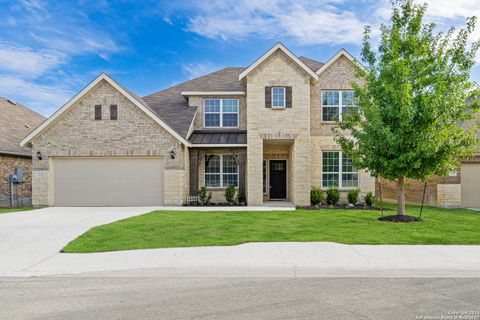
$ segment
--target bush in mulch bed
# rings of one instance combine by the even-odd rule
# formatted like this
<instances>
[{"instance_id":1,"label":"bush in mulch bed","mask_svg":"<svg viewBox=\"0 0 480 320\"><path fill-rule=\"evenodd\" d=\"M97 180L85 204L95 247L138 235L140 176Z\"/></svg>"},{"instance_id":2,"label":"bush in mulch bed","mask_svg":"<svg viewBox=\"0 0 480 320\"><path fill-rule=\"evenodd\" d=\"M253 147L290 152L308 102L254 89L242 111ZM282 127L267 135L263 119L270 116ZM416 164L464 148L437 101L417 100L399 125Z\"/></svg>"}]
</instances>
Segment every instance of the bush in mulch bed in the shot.
<instances>
[{"instance_id":1,"label":"bush in mulch bed","mask_svg":"<svg viewBox=\"0 0 480 320\"><path fill-rule=\"evenodd\" d=\"M208 204L201 204L197 202L190 202L192 203L187 203L183 204L183 206L192 207L217 207L221 206L228 207L243 207L247 205L244 203L226 203L228 202L222 203L218 202L213 203L209 202Z\"/></svg>"},{"instance_id":2,"label":"bush in mulch bed","mask_svg":"<svg viewBox=\"0 0 480 320\"><path fill-rule=\"evenodd\" d=\"M381 221L396 222L406 223L409 222L419 222L423 220L421 218L407 215L387 215L389 216L384 216L377 219Z\"/></svg>"},{"instance_id":3,"label":"bush in mulch bed","mask_svg":"<svg viewBox=\"0 0 480 320\"><path fill-rule=\"evenodd\" d=\"M351 210L383 210L379 207L373 206L367 206L363 204L358 204L354 205L344 204L330 205L323 204L319 205L314 205L299 207L296 208L298 209L311 210L328 209L332 209ZM385 211L390 211L393 209L387 208L382 209Z\"/></svg>"}]
</instances>

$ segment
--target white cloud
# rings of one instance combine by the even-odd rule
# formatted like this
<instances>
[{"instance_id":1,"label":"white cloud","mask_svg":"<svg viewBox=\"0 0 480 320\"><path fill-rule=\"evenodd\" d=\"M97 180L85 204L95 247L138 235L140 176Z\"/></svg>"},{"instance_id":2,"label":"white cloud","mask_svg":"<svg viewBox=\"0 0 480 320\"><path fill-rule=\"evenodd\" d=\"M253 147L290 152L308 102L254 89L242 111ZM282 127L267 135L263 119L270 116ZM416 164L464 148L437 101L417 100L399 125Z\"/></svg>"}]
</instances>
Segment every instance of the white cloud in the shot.
<instances>
[{"instance_id":1,"label":"white cloud","mask_svg":"<svg viewBox=\"0 0 480 320\"><path fill-rule=\"evenodd\" d=\"M14 45L4 44L0 43L0 70L18 72L28 76L37 76L58 66L65 61L65 55L57 51L49 50L38 50L36 51L30 48L22 47Z\"/></svg>"},{"instance_id":2,"label":"white cloud","mask_svg":"<svg viewBox=\"0 0 480 320\"><path fill-rule=\"evenodd\" d=\"M44 85L38 84L33 81L25 80L15 76L10 76L0 75L0 96L9 97L13 97L21 103L46 116L48 116L69 100L73 96L73 92L57 84L49 85Z\"/></svg>"},{"instance_id":3,"label":"white cloud","mask_svg":"<svg viewBox=\"0 0 480 320\"><path fill-rule=\"evenodd\" d=\"M197 3L196 13L189 21L188 30L209 38L219 38L224 40L245 38L251 35L259 36L264 38L291 37L303 44L326 44L357 43L361 40L364 23L358 18L355 12L338 8L337 3L344 1L316 1L298 0L294 1L276 0L266 1L248 0L244 1L226 0L214 0L207 3Z\"/></svg>"},{"instance_id":4,"label":"white cloud","mask_svg":"<svg viewBox=\"0 0 480 320\"><path fill-rule=\"evenodd\" d=\"M181 67L182 71L188 78L189 79L194 79L212 72L217 70L220 68L216 65L208 62L204 63L191 63L183 64Z\"/></svg>"},{"instance_id":5,"label":"white cloud","mask_svg":"<svg viewBox=\"0 0 480 320\"><path fill-rule=\"evenodd\" d=\"M97 24L89 18L89 12L78 10L72 11L73 6L62 2L50 2L39 0L22 0L8 5L5 14L7 19L0 21L3 39L9 39L9 42L0 42L0 95L16 100L45 115L49 115L71 98L74 92L69 88L77 88L85 84L83 80L71 72L76 66L71 63L79 56L98 56L105 60L109 59L111 53L118 53L121 49L113 39L111 30ZM97 2L96 10L106 7L98 8Z\"/></svg>"}]
</instances>

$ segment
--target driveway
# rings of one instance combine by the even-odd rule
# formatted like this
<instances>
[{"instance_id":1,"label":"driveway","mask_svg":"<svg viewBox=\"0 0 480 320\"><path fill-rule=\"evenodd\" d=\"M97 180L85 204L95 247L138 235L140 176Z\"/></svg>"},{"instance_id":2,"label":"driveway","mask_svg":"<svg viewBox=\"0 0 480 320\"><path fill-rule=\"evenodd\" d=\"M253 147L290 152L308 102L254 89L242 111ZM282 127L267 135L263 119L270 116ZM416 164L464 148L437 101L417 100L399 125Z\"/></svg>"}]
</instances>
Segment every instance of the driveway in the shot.
<instances>
[{"instance_id":1,"label":"driveway","mask_svg":"<svg viewBox=\"0 0 480 320\"><path fill-rule=\"evenodd\" d=\"M0 215L0 276L23 271L55 255L69 242L93 227L152 211L160 208L152 207L122 207L68 208L55 207Z\"/></svg>"}]
</instances>

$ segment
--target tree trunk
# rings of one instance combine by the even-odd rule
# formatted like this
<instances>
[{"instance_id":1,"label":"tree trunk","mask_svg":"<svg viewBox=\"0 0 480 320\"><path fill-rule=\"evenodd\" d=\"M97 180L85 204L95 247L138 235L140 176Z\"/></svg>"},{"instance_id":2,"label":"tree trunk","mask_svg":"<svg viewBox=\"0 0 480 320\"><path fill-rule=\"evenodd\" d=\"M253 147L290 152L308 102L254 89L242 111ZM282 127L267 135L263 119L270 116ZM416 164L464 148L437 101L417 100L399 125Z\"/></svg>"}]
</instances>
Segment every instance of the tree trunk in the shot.
<instances>
[{"instance_id":1,"label":"tree trunk","mask_svg":"<svg viewBox=\"0 0 480 320\"><path fill-rule=\"evenodd\" d=\"M402 178L398 178L397 184L398 188L397 207L397 214L400 215L405 215L405 200L404 181L404 177L400 177Z\"/></svg>"}]
</instances>

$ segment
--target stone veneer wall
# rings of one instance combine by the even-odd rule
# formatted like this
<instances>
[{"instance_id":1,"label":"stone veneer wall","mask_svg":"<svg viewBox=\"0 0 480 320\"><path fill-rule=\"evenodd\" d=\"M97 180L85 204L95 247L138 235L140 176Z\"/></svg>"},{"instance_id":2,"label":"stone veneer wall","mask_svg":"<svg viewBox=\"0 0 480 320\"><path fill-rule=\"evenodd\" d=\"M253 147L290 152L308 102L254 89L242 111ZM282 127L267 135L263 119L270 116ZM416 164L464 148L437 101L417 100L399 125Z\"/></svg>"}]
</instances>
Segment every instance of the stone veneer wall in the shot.
<instances>
[{"instance_id":1,"label":"stone veneer wall","mask_svg":"<svg viewBox=\"0 0 480 320\"><path fill-rule=\"evenodd\" d=\"M41 151L43 160L33 159L33 204L39 206L53 205L52 178L50 174L51 157L106 157L165 156L164 191L164 204L177 205L182 204L188 190L188 167L186 163L188 156L186 148L174 137L104 80L83 97L54 123L32 142L34 153ZM118 109L118 120L110 120L109 109L111 104L116 104ZM94 120L94 105L102 104L102 120ZM176 158L171 160L168 155L171 150L176 150Z\"/></svg>"},{"instance_id":2,"label":"stone veneer wall","mask_svg":"<svg viewBox=\"0 0 480 320\"><path fill-rule=\"evenodd\" d=\"M286 140L294 140L291 151L292 162L290 190L286 191L290 194L290 200L297 205L308 205L310 201L310 134L309 130L310 122L310 76L287 56L282 51L277 50L251 72L247 77L247 141L248 145L247 152L247 199L249 205L258 205L263 203L262 181L263 140L281 139ZM265 108L265 86L292 86L292 108L280 109Z\"/></svg>"},{"instance_id":3,"label":"stone veneer wall","mask_svg":"<svg viewBox=\"0 0 480 320\"><path fill-rule=\"evenodd\" d=\"M18 184L14 184L14 193L15 199L14 206L28 205L31 203L32 185L32 162L31 158L23 156L23 157L12 155L0 154L0 207L6 206L10 206L10 182L9 178L10 174L14 173L15 168L22 168L25 182Z\"/></svg>"},{"instance_id":4,"label":"stone veneer wall","mask_svg":"<svg viewBox=\"0 0 480 320\"><path fill-rule=\"evenodd\" d=\"M350 60L343 56L341 56L326 69L319 75L319 81L314 87L311 92L311 114L310 123L311 145L311 186L322 186L322 151L341 151L340 146L334 141L332 129L336 126L334 122L327 122L322 120L322 103L321 96L322 90L352 90L352 81L363 86L364 80L355 78L355 69ZM375 180L369 173L364 170L359 170L359 179L360 199L362 201L367 192L375 193ZM348 189L341 192L341 201L345 202Z\"/></svg>"},{"instance_id":5,"label":"stone veneer wall","mask_svg":"<svg viewBox=\"0 0 480 320\"><path fill-rule=\"evenodd\" d=\"M442 177L438 176L433 177L427 181L427 186L425 194L424 204L434 206L460 206L460 201L461 171L457 170L455 176ZM412 204L420 204L422 201L424 186L424 182L413 179L406 179L405 186L405 194L406 202ZM380 193L380 182L382 187L382 198L386 201L397 201L397 185L395 181L392 181L382 178L376 180L376 193L378 200ZM458 191L458 194L452 194Z\"/></svg>"},{"instance_id":6,"label":"stone veneer wall","mask_svg":"<svg viewBox=\"0 0 480 320\"><path fill-rule=\"evenodd\" d=\"M194 121L194 130L247 130L247 109L245 96L193 96L189 98L189 106L197 106L197 114ZM239 126L236 128L205 128L203 123L204 115L204 99L208 98L227 99L239 99Z\"/></svg>"}]
</instances>

